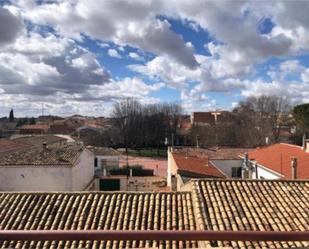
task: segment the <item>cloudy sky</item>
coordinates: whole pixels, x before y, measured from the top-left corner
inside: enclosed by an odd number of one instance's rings
[[[158,0],[21,0],[2,1],[0,8],[0,116],[8,115],[10,109],[14,108],[16,116],[39,116],[43,105],[46,114],[59,115],[79,114],[100,116],[109,114],[114,103],[128,97],[135,97],[143,103],[176,102],[182,105],[186,112],[216,109],[230,109],[239,101],[251,95],[257,96],[262,94],[287,96],[294,103],[309,102],[309,0],[262,1]]]

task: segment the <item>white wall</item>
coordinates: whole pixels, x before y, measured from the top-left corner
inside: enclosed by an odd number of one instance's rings
[[[43,166],[31,166],[33,167],[25,166],[0,166],[0,190],[11,191],[38,191],[67,190],[71,190],[71,182],[72,175],[71,167],[65,167],[61,166],[57,167]]]
[[[84,149],[80,156],[77,160],[75,164],[72,168],[72,186],[71,190],[84,190],[86,186],[90,183],[94,176],[94,154],[90,151],[88,149]]]
[[[255,171],[253,172],[252,177],[254,179],[280,179],[281,177],[281,175],[280,174],[275,172],[260,165],[257,165],[257,169],[258,177],[256,177],[256,175]]]
[[[232,168],[235,167],[241,167],[242,165],[242,161],[241,159],[239,160],[211,160],[211,161],[215,167],[222,171],[226,176],[231,177],[232,177]]]

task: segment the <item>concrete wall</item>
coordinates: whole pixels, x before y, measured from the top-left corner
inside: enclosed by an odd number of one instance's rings
[[[177,166],[175,161],[172,155],[172,149],[170,146],[168,149],[168,159],[167,176],[167,186],[171,187],[172,185],[172,176],[173,174],[176,178],[177,172]]]
[[[231,177],[232,177],[232,168],[235,167],[241,167],[242,165],[242,161],[241,159],[239,160],[211,160],[211,161],[215,167],[222,171],[226,176]]]
[[[119,168],[119,156],[103,156],[97,155],[95,156],[97,159],[97,165],[98,166],[94,167],[95,171],[96,171],[101,174],[104,175],[103,173],[102,160],[107,160],[106,171],[107,174],[109,170],[115,168]],[[93,163],[94,165],[94,162]]]
[[[93,153],[85,149],[77,160],[75,165],[73,167],[69,166],[28,166],[30,165],[22,166],[0,166],[0,191],[60,191],[83,190],[89,182],[93,179],[94,173],[93,163],[94,157]]]
[[[9,191],[38,191],[67,190],[71,190],[72,184],[71,177],[72,179],[72,172],[71,167],[64,167],[36,166],[31,167],[27,166],[0,166],[0,190]]]
[[[95,179],[94,190],[100,190],[100,179],[119,179],[120,181],[120,190],[118,191],[156,191],[167,190],[166,183],[166,179],[162,177],[153,176],[145,177],[139,177],[113,176],[109,176],[103,177],[103,176]]]
[[[90,151],[88,149],[84,149],[80,156],[77,160],[75,164],[72,168],[72,186],[71,190],[84,190],[86,186],[90,183],[94,176],[94,165],[93,167],[94,159],[94,154]]]
[[[255,179],[280,179],[281,177],[281,175],[271,170],[259,165],[257,165],[257,177],[256,178],[256,173],[254,172],[253,171],[252,178]]]

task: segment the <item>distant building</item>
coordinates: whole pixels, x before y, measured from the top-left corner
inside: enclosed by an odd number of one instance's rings
[[[48,191],[52,190],[63,191],[82,190],[86,188],[88,184],[92,181],[94,174],[93,164],[94,156],[92,152],[86,149],[80,144],[60,144],[48,145],[44,143],[40,146],[33,146],[28,148],[2,153],[0,159],[0,190],[11,191]]]
[[[235,148],[219,147],[206,149],[190,147],[173,147],[173,154],[179,154],[184,157],[197,158],[196,160],[203,160],[213,167],[214,167],[219,171],[226,177],[231,178],[242,178],[242,168],[243,160],[242,158],[244,154],[252,150],[247,148]]]
[[[208,156],[198,157],[194,156],[183,153],[172,152],[172,148],[169,148],[168,153],[168,166],[167,181],[167,185],[169,186],[174,190],[179,190],[181,186],[187,182],[191,179],[198,178],[225,178],[227,177],[222,171],[215,167],[213,165],[209,160]]]
[[[261,179],[309,179],[309,140],[305,140],[303,146],[291,145],[293,144],[280,143],[256,149],[248,153],[248,161],[243,170],[244,172],[244,178]]]
[[[222,117],[222,112],[220,111],[212,111],[208,112],[193,112],[191,115],[191,124],[194,125],[212,125],[216,123],[217,122],[221,121]]]
[[[75,127],[68,122],[67,122],[64,120],[57,120],[50,124],[50,132],[53,134],[70,134],[74,132],[75,131]]]
[[[34,124],[30,125],[25,125],[21,126],[19,130],[20,130],[20,134],[46,134],[49,130],[49,126],[45,124]]]
[[[105,176],[110,175],[110,170],[119,168],[119,163],[121,154],[116,150],[112,148],[105,147],[101,147],[87,146],[87,150],[88,149],[93,152],[94,156],[95,156],[94,161],[94,166],[95,174]]]

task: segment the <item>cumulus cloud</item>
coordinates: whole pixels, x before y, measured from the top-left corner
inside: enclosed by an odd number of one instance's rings
[[[84,33],[94,38],[104,41],[109,40],[120,45],[128,45],[142,49],[150,52],[167,55],[179,62],[191,68],[197,67],[198,65],[193,55],[193,49],[185,44],[181,36],[176,34],[170,30],[170,24],[166,21],[162,21],[156,18],[156,12],[160,13],[161,5],[160,1],[92,1],[79,1],[75,3],[68,1],[56,3],[47,3],[38,5],[34,7],[23,8],[21,12],[25,18],[35,23],[43,25],[53,25],[60,34],[76,39],[82,39],[81,34]],[[101,27],[104,22],[104,28]]]
[[[10,11],[0,6],[0,46],[14,41],[21,33],[23,29],[23,25],[21,19],[17,16],[13,15]]]
[[[143,61],[143,57],[142,57],[138,54],[134,52],[131,52],[127,55],[131,58],[135,60],[142,61]]]
[[[71,93],[79,93],[88,89],[90,85],[100,85],[109,82],[110,76],[97,60],[95,55],[83,48],[79,46],[72,40],[57,37],[50,33],[45,37],[37,34],[29,33],[28,35],[18,38],[15,42],[4,49],[0,54],[0,84],[5,93],[9,94],[47,95],[52,95],[58,92]]]
[[[109,56],[116,58],[121,58],[121,56],[116,49],[109,49],[107,53]]]

